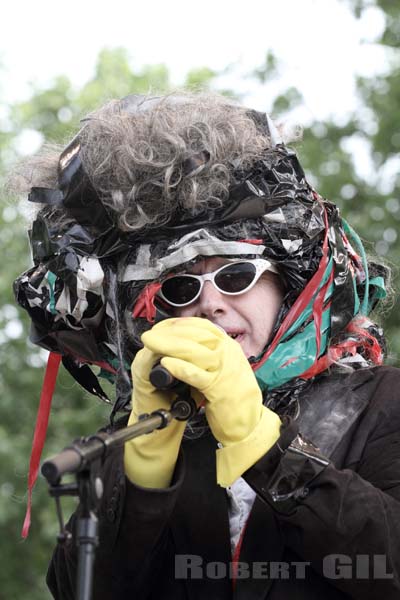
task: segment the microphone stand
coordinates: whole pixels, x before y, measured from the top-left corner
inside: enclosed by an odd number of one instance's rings
[[[57,539],[62,544],[72,536],[65,528],[60,501],[61,496],[72,495],[80,498],[77,532],[78,557],[77,600],[91,600],[95,551],[98,544],[98,526],[97,511],[103,492],[103,483],[101,477],[101,467],[102,463],[111,450],[134,438],[168,426],[173,419],[187,420],[196,413],[197,407],[190,395],[189,387],[184,384],[178,384],[174,388],[179,395],[169,410],[159,409],[148,415],[141,415],[138,422],[109,434],[104,432],[76,440],[68,447],[52,458],[43,463],[41,470],[49,485],[49,494],[55,498],[57,514],[60,526],[60,533]],[[61,484],[61,478],[67,473],[76,473],[76,483]]]

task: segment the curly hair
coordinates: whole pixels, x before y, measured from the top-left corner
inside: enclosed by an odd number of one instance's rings
[[[180,92],[179,96],[169,95],[163,97],[145,96],[130,97],[129,108],[126,100],[113,100],[84,118],[79,136],[81,141],[81,159],[85,173],[106,206],[117,216],[118,227],[123,231],[134,231],[146,225],[164,223],[177,207],[200,210],[203,204],[219,204],[227,197],[232,175],[232,164],[243,169],[257,158],[269,144],[267,136],[257,128],[247,109],[217,94]],[[26,159],[17,166],[9,179],[8,187],[17,192],[27,192],[33,187],[56,187],[59,158],[64,146],[52,144],[44,146],[36,156]],[[53,207],[47,215],[60,224],[64,214]]]
[[[80,155],[85,173],[104,204],[116,217],[117,226],[123,231],[135,231],[147,225],[163,225],[176,210],[189,210],[195,215],[205,206],[219,206],[228,197],[235,171],[244,171],[260,157],[271,144],[265,128],[258,125],[254,117],[254,112],[217,93],[180,92],[161,97],[151,96],[131,96],[124,100],[113,100],[83,119],[83,126],[79,134],[81,145]],[[32,187],[56,187],[58,162],[63,146],[45,145],[37,155],[21,163],[12,182],[13,190],[27,192]],[[46,215],[59,223],[66,215],[53,207]],[[285,142],[301,137],[301,130],[286,130]]]

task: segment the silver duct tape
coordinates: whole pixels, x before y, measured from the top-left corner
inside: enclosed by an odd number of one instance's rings
[[[150,245],[142,246],[138,254],[136,263],[128,265],[124,270],[120,276],[120,281],[124,282],[156,279],[165,271],[186,263],[198,257],[203,256],[207,257],[216,256],[246,256],[251,255],[261,256],[266,248],[263,244],[257,245],[245,242],[227,241],[222,241],[208,233],[206,230],[202,229],[184,236],[179,240],[168,247],[168,251],[173,250],[164,257],[158,259],[152,263],[151,258]],[[192,240],[197,237],[201,239]]]

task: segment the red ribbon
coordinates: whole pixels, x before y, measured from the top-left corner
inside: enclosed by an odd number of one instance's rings
[[[156,311],[156,308],[154,304],[154,298],[156,294],[159,290],[161,286],[161,282],[154,282],[147,285],[142,291],[138,297],[133,310],[132,314],[133,318],[141,317],[146,318],[149,323],[154,323]]]
[[[30,459],[28,479],[28,492],[27,509],[21,534],[24,539],[28,536],[31,520],[32,491],[37,479],[40,460],[46,436],[52,399],[59,367],[61,360],[61,355],[50,352],[45,373],[36,422]]]

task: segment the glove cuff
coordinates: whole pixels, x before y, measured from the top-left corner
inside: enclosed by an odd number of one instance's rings
[[[124,467],[127,478],[133,483],[145,488],[166,488],[170,486],[176,463],[186,422],[175,421],[169,425],[167,429],[161,430],[156,430],[148,434],[143,435],[126,442],[124,448]]]
[[[217,450],[216,453],[217,477],[217,483],[223,487],[229,487],[239,477],[264,455],[273,446],[280,436],[281,421],[277,414],[263,406],[261,418],[257,425],[249,436],[239,442]]]

